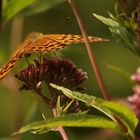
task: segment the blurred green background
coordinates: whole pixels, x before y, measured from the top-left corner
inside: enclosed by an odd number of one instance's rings
[[[136,69],[140,63],[139,57],[136,56],[131,52],[123,47],[122,44],[116,43],[112,37],[106,26],[99,21],[93,17],[92,13],[108,16],[106,11],[113,11],[114,7],[114,1],[110,0],[106,1],[96,0],[95,1],[91,0],[86,1],[78,0],[77,1],[86,25],[89,35],[92,35],[111,39],[111,42],[99,43],[93,43],[92,46],[99,66],[101,71],[110,96],[116,99],[121,97],[124,98],[133,94],[131,86],[129,82],[105,66],[106,63],[114,65],[123,69],[131,74],[135,73]],[[56,132],[50,132],[46,134],[40,135],[36,135],[29,133],[24,134],[18,137],[10,138],[10,136],[16,129],[21,127],[23,124],[37,120],[42,120],[42,115],[41,117],[42,112],[49,116],[47,110],[46,105],[39,100],[35,98],[31,92],[24,92],[26,91],[19,92],[18,89],[21,83],[16,79],[12,76],[15,74],[26,65],[24,59],[22,59],[10,74],[6,80],[0,81],[0,140],[19,139],[26,140],[30,139],[31,140],[57,140],[61,140],[61,136]],[[11,32],[13,27],[13,20],[22,20],[23,26],[22,36],[22,40],[31,32],[35,31],[44,33],[45,34],[53,33],[76,34],[81,34],[72,10],[68,2],[66,1],[52,7],[48,10],[42,13],[26,17],[24,19],[18,19],[22,17],[18,17],[8,22],[4,23],[3,28],[0,34],[0,44],[1,48],[0,55],[0,63],[1,65],[8,61],[8,59],[14,50],[18,46],[12,46],[11,42],[13,41],[12,36],[18,32],[18,28],[14,28],[14,32]],[[99,97],[102,97],[99,87],[92,69],[84,43],[78,45],[72,45],[65,49],[58,52],[57,51],[57,55],[64,58],[68,58],[75,62],[76,65],[81,68],[88,73],[88,80],[84,83],[84,87],[87,89],[87,93],[92,94]],[[107,132],[100,133],[99,129],[73,128],[67,128],[66,130],[71,140],[123,140],[123,138],[119,136],[111,136],[111,138],[106,138]],[[101,134],[106,134],[102,136]],[[16,40],[16,37],[13,39]]]

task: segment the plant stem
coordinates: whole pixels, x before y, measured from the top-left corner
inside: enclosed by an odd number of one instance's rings
[[[51,100],[43,95],[40,91],[41,90],[36,89],[32,89],[37,93],[37,95],[41,96],[43,100],[44,100],[47,105],[50,105],[50,102]],[[69,140],[67,135],[63,127],[62,126],[58,126],[57,129],[60,133],[63,139],[64,140]],[[55,107],[52,107],[52,113],[54,117],[57,117],[56,111]]]
[[[105,85],[100,71],[98,65],[97,65],[95,56],[92,48],[89,41],[86,29],[81,15],[80,14],[79,8],[78,7],[75,1],[76,0],[68,0],[71,5],[71,6],[76,17],[77,21],[79,25],[79,27],[84,38],[86,46],[88,53],[92,66],[93,69],[95,73],[98,83],[103,95],[106,100],[110,100],[110,98],[107,92],[106,86]]]
[[[67,135],[63,127],[62,126],[58,126],[57,129],[60,133],[63,139],[64,140],[69,140]],[[55,108],[52,108],[52,110],[54,117],[57,117],[56,110]]]
[[[88,37],[86,29],[81,15],[78,7],[75,1],[76,0],[68,0],[71,5],[72,8],[75,15],[81,31],[85,40],[86,47],[88,52],[89,56],[92,66],[92,67],[95,72],[96,77],[98,81],[99,85],[103,95],[104,99],[109,100],[110,100],[110,98],[107,92],[107,90],[104,84],[103,79],[97,64],[96,61],[95,56],[91,47]],[[123,122],[115,115],[114,116],[117,122],[121,127],[124,131],[126,133],[128,131],[127,128]],[[139,140],[136,138],[134,138],[134,140]]]

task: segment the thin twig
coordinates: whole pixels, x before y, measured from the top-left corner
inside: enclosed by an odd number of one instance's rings
[[[57,129],[60,133],[63,139],[64,140],[69,140],[67,135],[63,127],[62,126],[58,126]],[[56,116],[57,118],[56,110],[54,107],[52,110],[52,112],[55,118]]]
[[[106,100],[110,100],[110,98],[107,92],[106,86],[105,85],[100,71],[98,65],[97,65],[95,56],[92,48],[89,41],[86,29],[81,15],[80,14],[79,8],[78,7],[75,1],[76,0],[68,0],[71,5],[72,8],[75,15],[81,31],[85,41],[86,46],[88,53],[92,66],[93,69],[95,73],[98,83],[103,95]]]

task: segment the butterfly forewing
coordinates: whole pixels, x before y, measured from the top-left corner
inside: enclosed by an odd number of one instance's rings
[[[84,42],[84,38],[83,37],[79,35],[65,34],[51,34],[45,35],[41,33],[35,32],[30,34],[29,34],[26,39],[19,47],[14,53],[8,62],[8,63],[3,65],[0,69],[0,79],[3,79],[13,67],[20,58],[26,56],[26,54],[38,53],[47,52],[53,51],[53,52],[59,49],[65,48],[68,44],[82,43]],[[108,41],[108,40],[92,36],[90,36],[88,37],[90,42],[97,42]]]
[[[84,40],[83,36],[79,35],[67,34],[49,34],[44,36],[46,36],[46,37],[55,41],[57,41],[63,44],[69,45],[68,44],[83,43],[84,41]],[[88,37],[90,42],[100,42],[109,41],[106,39],[100,38],[98,37],[90,36]]]
[[[4,64],[0,69],[0,79],[2,79],[7,75],[10,70],[11,72],[11,70],[17,62],[21,57],[23,52],[21,48],[20,48],[16,50],[9,60],[8,63]]]
[[[29,47],[25,47],[24,50],[25,55],[26,53],[30,54],[31,53],[41,53],[46,52],[55,51],[59,49],[65,48],[67,46],[64,44],[62,44],[57,41],[52,41],[52,40],[45,37],[44,37],[40,38],[40,39],[33,42]]]

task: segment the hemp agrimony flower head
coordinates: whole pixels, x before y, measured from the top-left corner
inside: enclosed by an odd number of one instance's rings
[[[53,83],[57,85],[62,86],[63,86],[72,90],[79,90],[80,88],[79,86],[88,78],[86,72],[83,72],[83,70],[78,68],[77,67],[73,62],[69,60],[56,57],[54,58],[43,58],[43,60],[34,60],[35,64],[31,64],[25,69],[20,71],[15,77],[24,82],[22,87],[20,89],[28,90],[32,90],[36,92],[37,94],[42,95],[41,92],[41,83],[44,81],[48,87],[49,90],[52,96],[51,101],[51,106],[55,106],[58,98],[59,95],[60,97],[61,103],[61,107],[64,108],[65,108],[66,104],[67,106],[71,100],[72,99],[70,99],[55,89],[54,89],[48,84]],[[79,104],[78,101],[74,101],[72,104],[71,108],[68,110],[71,112],[79,111],[79,107],[78,109]]]
[[[22,70],[17,74],[14,76],[25,83],[23,85],[20,89],[21,91],[22,89],[29,90],[35,90],[39,88],[40,88],[40,84],[38,83],[40,83],[44,80],[44,76],[47,72],[48,68],[47,66],[45,67],[44,68],[42,64],[38,65],[39,64],[35,63],[37,65],[30,64],[32,65],[29,65],[26,69]]]
[[[131,104],[132,108],[136,113],[139,119],[140,119],[140,68],[138,68],[136,72],[136,74],[132,75],[131,78],[136,84],[133,89],[134,93],[134,95],[129,97],[128,98],[129,103]]]

